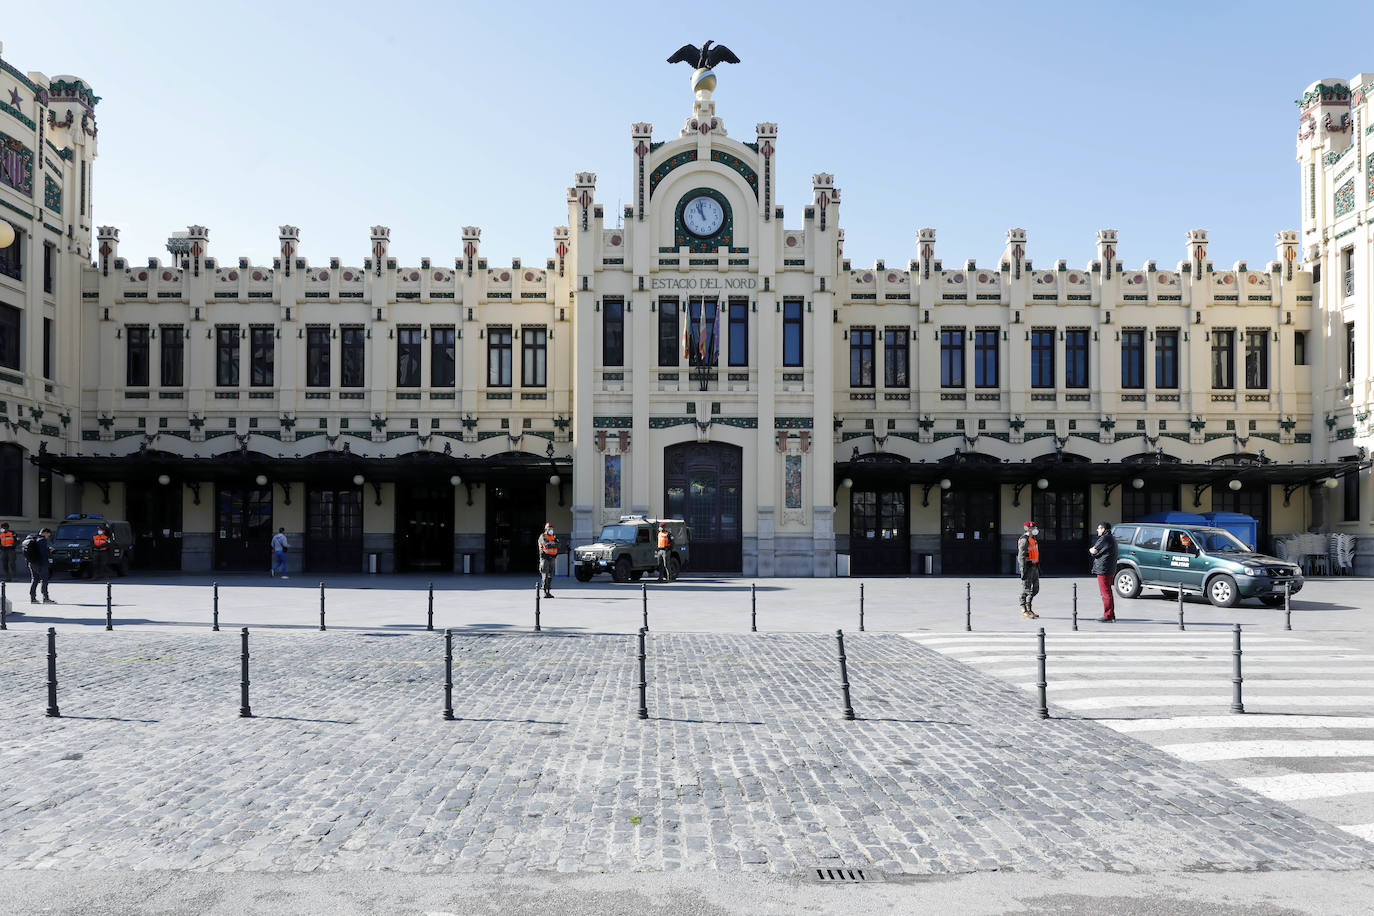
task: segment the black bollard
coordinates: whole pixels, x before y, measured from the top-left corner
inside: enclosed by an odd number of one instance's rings
[[[641,628],[638,633],[638,656],[639,678],[638,686],[639,698],[639,706],[637,714],[639,719],[648,719],[647,702],[646,648],[646,629]]]
[[[1233,694],[1229,712],[1242,715],[1245,711],[1242,699],[1242,664],[1241,631],[1240,624],[1235,624],[1233,632]]]
[[[862,633],[865,629],[864,622],[864,586],[861,582],[860,586],[859,603],[859,629]]]
[[[109,631],[113,630],[112,615],[112,584],[107,580],[106,599],[106,625],[105,629]]]
[[[642,584],[643,622],[643,629],[647,632],[649,629],[649,624],[647,600],[647,584]]]
[[[320,622],[319,631],[326,631],[325,614],[325,582],[320,582]]]
[[[1037,716],[1042,719],[1050,718],[1047,706],[1047,688],[1045,630],[1041,626],[1038,633],[1038,680],[1037,684],[1038,698]]]
[[[837,640],[841,680],[841,687],[844,710],[844,718],[851,721],[855,719],[850,693],[850,686],[847,673],[847,659],[844,648],[843,631],[837,629]]]
[[[455,719],[452,702],[452,629],[445,629],[445,701],[443,717],[447,722]]]
[[[48,627],[48,654],[47,677],[48,703],[46,717],[61,717],[57,702],[56,632],[54,627]]]
[[[1185,631],[1184,612],[1184,595],[1182,583],[1179,583],[1178,590],[1178,627],[1180,631]]]
[[[213,590],[212,617],[212,631],[218,632],[220,630],[219,623],[219,616],[218,612],[219,608],[218,581],[212,582]]]
[[[541,632],[541,608],[542,584],[538,579],[536,583],[535,608],[535,619],[534,632]]]
[[[1285,621],[1285,630],[1291,630],[1291,583],[1285,583],[1284,603]]]
[[[966,583],[966,631],[971,632],[971,583]]]
[[[250,705],[249,694],[249,630],[246,626],[241,629],[241,701],[239,716],[244,718],[253,717]]]
[[[757,632],[756,611],[756,584],[751,582],[751,632]]]
[[[7,630],[7,624],[6,620],[7,612],[6,585],[5,581],[0,580],[0,630]]]
[[[433,631],[434,603],[433,582],[430,582],[428,588],[428,614],[427,631]]]
[[[1073,630],[1078,631],[1078,585],[1074,582],[1072,590],[1072,610]]]

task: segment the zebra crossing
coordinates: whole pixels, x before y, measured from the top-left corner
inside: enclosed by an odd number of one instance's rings
[[[1231,632],[1152,632],[1107,631],[1046,633],[1048,697],[1052,715],[1085,717],[1211,770],[1266,797],[1280,801],[1374,842],[1374,652],[1330,638],[1247,632],[1243,640],[1244,714],[1230,714],[1233,657]],[[904,633],[911,640],[1031,692],[1037,690],[1036,637],[1028,633]]]

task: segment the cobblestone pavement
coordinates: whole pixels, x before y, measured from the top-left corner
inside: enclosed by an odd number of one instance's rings
[[[456,722],[442,721],[442,634],[253,632],[252,719],[238,719],[239,640],[237,632],[65,631],[59,636],[60,719],[45,718],[44,634],[30,628],[0,633],[0,694],[10,708],[0,738],[0,867],[294,871],[368,869],[438,872],[756,870],[792,875],[817,864],[856,865],[920,875],[982,871],[1364,869],[1374,865],[1374,846],[1088,720],[1038,720],[1024,692],[894,634],[852,634],[846,639],[857,722],[841,720],[834,636],[791,634],[650,634],[649,721],[636,720],[634,637],[542,634],[455,636]]]

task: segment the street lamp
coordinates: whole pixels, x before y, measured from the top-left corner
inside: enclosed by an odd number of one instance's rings
[[[561,482],[561,477],[556,473],[551,475],[548,479],[549,484],[553,486],[558,486]]]
[[[14,243],[16,236],[13,226],[6,220],[0,219],[0,249],[7,248]]]
[[[158,484],[165,486],[169,485],[171,479],[169,475],[163,473],[158,476],[157,479]]]
[[[942,478],[939,482],[939,487],[943,490],[948,490],[952,487],[952,483],[950,479],[946,478]]]
[[[1335,478],[1326,478],[1322,485],[1328,489],[1336,489],[1341,483]]]
[[[75,484],[77,479],[73,474],[68,473],[63,476],[63,479],[66,484],[71,485]]]
[[[1232,491],[1239,491],[1242,487],[1242,482],[1237,479],[1231,479],[1226,486]]]
[[[455,488],[461,484],[462,480],[460,476],[454,473],[449,479],[450,484]]]
[[[1131,480],[1131,487],[1134,489],[1139,490],[1143,488],[1145,484],[1144,480],[1138,477]]]
[[[364,476],[361,474],[355,474],[352,479],[353,484],[357,486],[361,486],[364,484],[365,480]]]
[[[1040,490],[1044,490],[1048,488],[1050,482],[1044,477],[1037,479],[1035,484],[1036,488]]]
[[[264,486],[269,482],[266,476],[262,474],[256,475],[255,481],[256,485],[260,487]]]
[[[852,478],[846,477],[840,481],[840,486],[843,488],[848,489],[852,488],[853,484]]]

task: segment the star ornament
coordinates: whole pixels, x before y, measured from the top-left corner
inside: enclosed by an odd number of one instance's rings
[[[17,88],[12,88],[10,91],[10,101],[13,106],[18,107],[22,104],[23,101]]]

